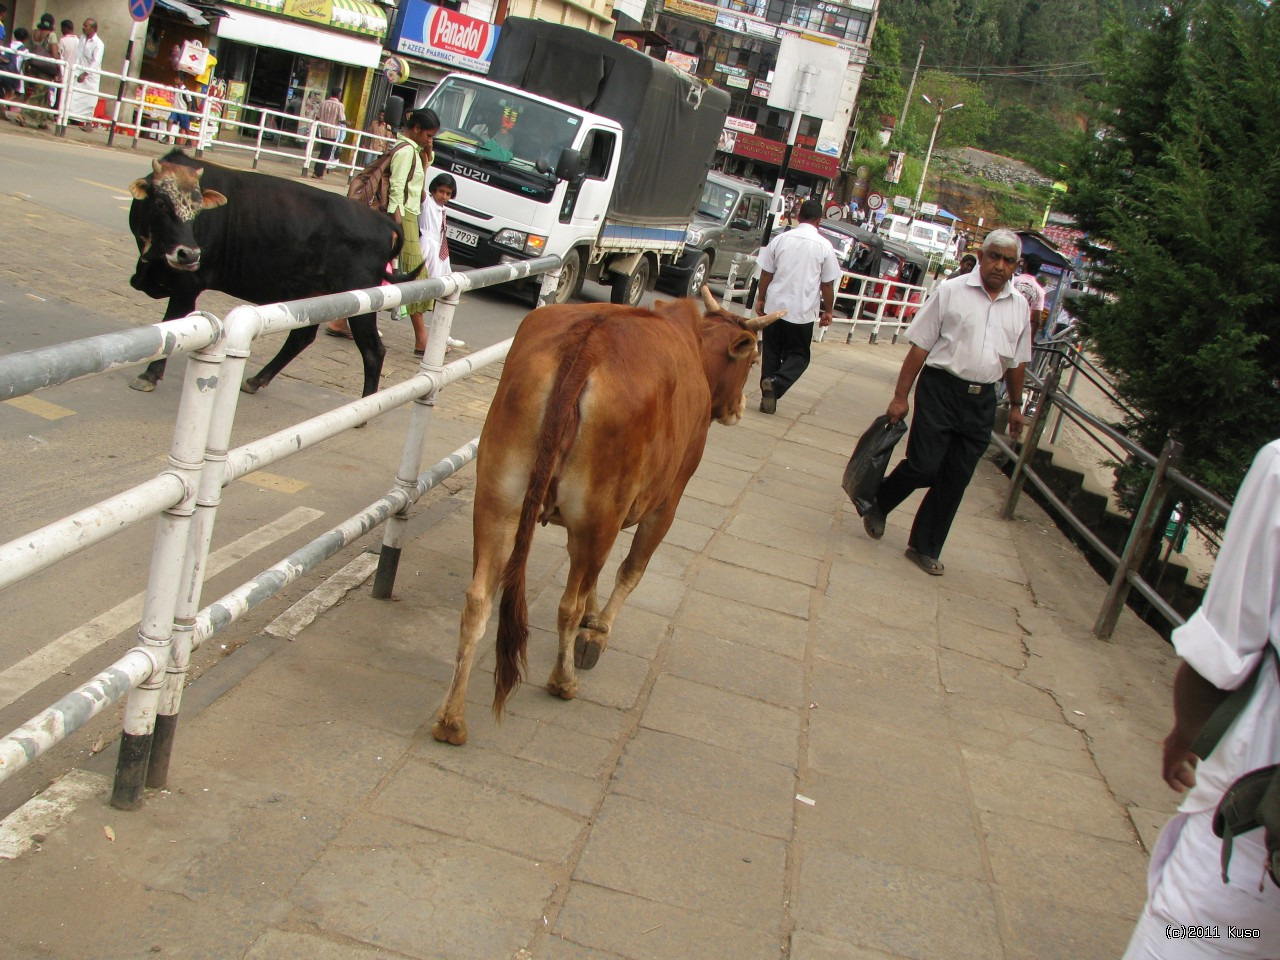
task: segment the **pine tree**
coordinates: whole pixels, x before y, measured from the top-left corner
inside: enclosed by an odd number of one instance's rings
[[[1123,395],[1136,414],[1127,425],[1131,436],[1149,450],[1158,450],[1169,434],[1186,446],[1183,470],[1212,489],[1233,493],[1258,447],[1280,435],[1280,177],[1280,16],[1270,5],[1252,0],[1182,0],[1170,4],[1135,35],[1111,34],[1096,129],[1073,166],[1068,207],[1088,234],[1102,297],[1084,302],[1081,319],[1105,365],[1117,375]]]

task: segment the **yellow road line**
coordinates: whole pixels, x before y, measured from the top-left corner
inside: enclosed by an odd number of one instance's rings
[[[126,190],[119,185],[109,185],[94,181],[82,178],[76,178],[78,182],[93,186],[102,188],[111,191],[118,196]]]
[[[24,396],[3,401],[7,404],[47,420],[57,420],[69,416],[74,415],[76,411],[30,396]]]
[[[256,486],[288,494],[298,493],[309,486],[308,482],[260,471],[255,471],[244,476],[242,480]]]

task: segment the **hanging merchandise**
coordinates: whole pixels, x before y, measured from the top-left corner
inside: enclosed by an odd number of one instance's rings
[[[186,40],[183,44],[179,57],[177,69],[192,76],[198,77],[206,71],[209,54],[208,50],[199,40]]]

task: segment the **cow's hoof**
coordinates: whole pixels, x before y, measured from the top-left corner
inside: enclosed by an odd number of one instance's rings
[[[251,395],[256,394],[259,389],[267,385],[268,381],[258,377],[251,377],[244,382],[240,388],[241,392]]]
[[[560,679],[553,678],[548,681],[546,689],[552,695],[565,700],[571,700],[577,697],[578,685],[576,679],[567,681]]]
[[[595,666],[605,646],[604,637],[594,636],[584,631],[578,634],[575,640],[575,651],[574,660],[576,669],[589,670]]]
[[[454,723],[446,723],[442,720],[438,720],[433,724],[432,735],[437,742],[445,742],[458,746],[464,745],[467,741],[467,732],[465,722],[461,721]]]
[[[141,392],[154,392],[157,382],[144,376],[138,376],[130,385],[131,389]]]

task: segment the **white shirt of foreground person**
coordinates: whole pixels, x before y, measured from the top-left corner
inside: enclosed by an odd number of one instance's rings
[[[930,353],[924,365],[938,368],[971,383],[994,383],[1002,378],[1006,370],[1031,360],[1029,308],[1025,299],[1008,282],[993,301],[984,287],[980,269],[943,281],[913,320],[906,333],[908,341]]]
[[[767,290],[766,312],[787,311],[782,321],[800,324],[818,322],[821,310],[821,284],[835,281],[840,277],[841,271],[832,246],[810,222],[801,224],[773,238],[758,260],[759,270],[773,275]]]
[[[1273,664],[1264,664],[1249,702],[1212,752],[1195,767],[1195,785],[1161,833],[1152,856],[1148,881],[1148,900],[1124,960],[1208,960],[1215,957],[1272,960],[1280,956],[1280,890],[1265,874],[1265,848],[1261,829],[1235,837],[1229,868],[1230,884],[1221,881],[1221,840],[1212,834],[1212,816],[1225,790],[1245,773],[1280,762],[1280,682]],[[1222,546],[1202,607],[1172,635],[1177,653],[1202,677],[1223,691],[1236,688],[1252,673],[1267,645],[1277,646],[1280,639],[1280,439],[1261,449],[1242,485],[1230,513]],[[1197,927],[1216,938],[1170,936],[1179,926]]]

